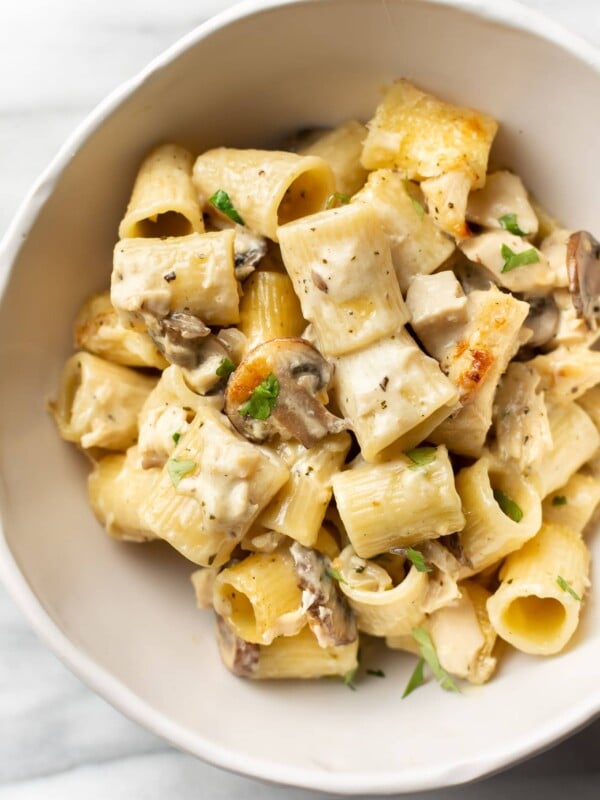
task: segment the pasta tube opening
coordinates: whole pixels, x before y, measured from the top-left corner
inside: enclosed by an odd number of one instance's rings
[[[278,225],[282,225],[308,215],[321,211],[324,207],[331,188],[329,171],[319,166],[314,167],[300,174],[287,188],[279,204],[277,212]]]
[[[549,639],[553,639],[559,636],[565,622],[566,614],[565,609],[560,601],[552,597],[541,597],[534,594],[515,598],[507,607],[502,616],[503,624],[512,631],[514,636],[519,637],[525,636],[534,644],[542,645]]]
[[[183,214],[173,211],[169,211],[154,215],[140,220],[134,225],[131,235],[136,238],[159,238],[185,236],[194,232],[194,228],[189,219]]]

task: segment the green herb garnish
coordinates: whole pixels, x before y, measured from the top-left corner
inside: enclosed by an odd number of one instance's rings
[[[347,584],[347,581],[343,577],[340,572],[336,569],[329,566],[326,570],[326,574],[333,579],[341,583]]]
[[[552,506],[562,506],[567,504],[567,497],[563,495],[557,495],[552,498]]]
[[[167,471],[173,485],[173,486],[177,487],[184,476],[193,471],[197,465],[195,461],[186,459],[172,458],[167,463]]]
[[[367,675],[373,676],[381,678],[386,678],[385,673],[383,670],[379,669],[367,669],[366,672]]]
[[[405,551],[407,557],[419,572],[431,572],[432,568],[426,563],[423,556],[421,552],[408,546]]]
[[[413,464],[409,465],[409,469],[416,469],[427,465],[433,462],[436,459],[437,447],[425,446],[423,447],[418,447],[405,452],[405,454]]]
[[[219,364],[216,370],[216,374],[218,377],[227,379],[236,368],[234,363],[228,358],[224,357]]]
[[[417,214],[420,219],[423,219],[425,212],[424,206],[413,196],[410,190],[410,184],[407,178],[403,182],[404,188],[411,202],[413,208]]]
[[[509,517],[513,521],[519,523],[523,517],[523,512],[516,502],[499,489],[494,489],[493,494],[494,498],[505,515]]]
[[[501,251],[502,258],[504,259],[504,264],[501,270],[501,273],[505,273],[522,266],[539,262],[539,254],[535,248],[531,248],[527,250],[517,253],[513,251],[506,244],[502,244]]]
[[[578,595],[572,587],[563,577],[559,575],[556,580],[557,583],[562,590],[567,592],[578,602],[582,602],[582,598]]]
[[[177,432],[176,432],[172,434],[172,439],[176,445],[177,445],[181,437],[181,433]]]
[[[401,699],[406,697],[419,687],[424,684],[424,673],[423,675],[425,660],[422,656],[418,662],[407,684]]]
[[[502,228],[514,235],[521,236],[525,236],[527,235],[519,226],[517,219],[517,215],[514,213],[509,213],[500,217],[498,220]]]
[[[272,412],[277,400],[280,389],[280,385],[278,380],[274,374],[270,373],[253,391],[248,400],[240,406],[239,411],[240,415],[245,416],[250,416],[258,420],[266,420]]]
[[[330,209],[337,203],[344,205],[349,203],[351,199],[349,195],[341,193],[335,192],[328,196],[324,207],[328,210]]]
[[[436,679],[445,691],[460,692],[460,690],[446,670],[444,670],[439,661],[434,645],[428,632],[422,627],[413,628],[412,634],[419,646],[420,651],[423,658],[427,663]]]
[[[345,673],[343,677],[343,683],[349,688],[353,691],[356,691],[356,687],[354,682],[359,668],[358,663],[357,666]]]
[[[209,199],[209,202],[233,221],[238,224],[243,225],[245,224],[242,218],[233,205],[228,193],[222,189],[218,189]]]

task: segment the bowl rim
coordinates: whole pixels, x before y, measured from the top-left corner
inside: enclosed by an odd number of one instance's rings
[[[162,712],[156,711],[68,638],[48,612],[27,580],[9,546],[0,517],[0,579],[36,634],[74,674],[125,716],[180,749],[228,771],[276,784],[348,795],[401,793],[444,788],[475,780],[495,773],[559,742],[600,715],[600,697],[588,697],[573,705],[550,725],[545,724],[483,754],[475,754],[471,761],[441,768],[432,767],[425,773],[419,769],[342,773],[277,765],[262,758],[248,756],[214,744],[210,740],[181,728]],[[147,65],[108,94],[74,129],[26,194],[0,242],[0,306],[10,275],[23,243],[71,158],[108,117],[149,79],[170,65],[172,61],[220,29],[245,18],[284,6],[343,3],[348,0],[242,0],[196,27],[173,43]],[[600,50],[584,39],[538,11],[513,0],[495,0],[483,6],[481,0],[412,0],[427,5],[452,7],[494,24],[530,33],[561,48],[600,74]],[[385,8],[387,0],[379,0]]]

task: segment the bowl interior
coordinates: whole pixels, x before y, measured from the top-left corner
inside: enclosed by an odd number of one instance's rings
[[[403,702],[400,697],[415,660],[409,657],[373,651],[368,666],[386,670],[386,680],[369,679],[352,693],[340,682],[251,684],[231,677],[219,663],[210,613],[196,611],[189,577],[194,567],[161,544],[142,546],[115,544],[106,537],[88,509],[85,490],[87,463],[72,447],[60,441],[45,409],[71,346],[71,321],[85,296],[108,285],[116,232],[140,158],[153,144],[174,139],[197,152],[214,145],[268,145],[299,128],[371,116],[383,84],[401,75],[449,100],[483,109],[502,122],[493,157],[521,174],[541,201],[568,225],[592,228],[600,215],[599,174],[594,157],[600,123],[600,74],[574,53],[534,34],[447,6],[409,0],[334,0],[286,4],[238,18],[225,27],[212,26],[146,78],[123,102],[113,103],[63,155],[31,201],[5,248],[3,266],[23,238],[2,302],[0,328],[2,516],[6,541],[1,570],[46,637],[77,671],[129,714],[184,747],[223,766],[274,780],[347,793],[410,790],[466,780],[501,766],[565,733],[600,709],[599,687],[591,665],[600,658],[600,600],[594,592],[575,640],[563,655],[547,660],[508,655],[491,684],[454,696],[430,683]],[[499,3],[506,20],[532,15]]]

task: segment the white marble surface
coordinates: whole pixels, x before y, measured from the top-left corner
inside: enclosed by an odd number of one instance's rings
[[[178,751],[124,718],[77,680],[35,637],[7,594],[0,587],[0,800],[69,800],[83,797],[87,800],[189,800],[193,798],[263,800],[309,800],[313,793],[270,786],[222,772]],[[3,0],[0,8],[0,232],[4,231],[26,190],[77,122],[109,91],[181,35],[211,15],[234,4],[229,0],[102,0]],[[599,720],[560,746],[500,775],[471,786],[422,795],[433,800],[499,800],[504,797],[561,800],[568,794],[583,800],[600,797],[600,764],[597,746],[600,736]],[[596,0],[527,0],[527,4],[541,10],[600,47],[600,3]]]

